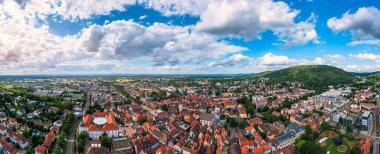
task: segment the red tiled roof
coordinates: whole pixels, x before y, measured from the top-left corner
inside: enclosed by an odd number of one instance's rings
[[[117,123],[115,119],[113,114],[112,113],[104,112],[95,112],[93,115],[94,117],[106,117],[107,121],[108,122],[104,125],[99,127],[94,124],[92,124],[92,122],[94,119],[92,116],[92,115],[88,114],[83,118],[83,123],[85,127],[88,127],[88,130],[93,131],[103,131],[114,130],[118,130]]]
[[[245,130],[250,132],[251,131],[255,128],[253,126],[249,126],[245,128]]]
[[[107,116],[107,112],[95,112],[93,113],[94,117],[106,117]]]
[[[57,125],[55,125],[51,127],[51,131],[52,130],[56,132],[58,132],[59,128]]]
[[[369,154],[370,153],[371,143],[370,138],[368,137],[366,138],[365,138],[361,145],[361,153],[364,154]]]
[[[292,151],[290,147],[286,147],[288,148],[281,149],[280,151],[274,152],[274,154],[291,154]]]
[[[10,153],[16,153],[16,149],[15,146],[2,139],[0,139],[0,143],[1,145],[4,149],[5,150]]]
[[[43,145],[47,147],[50,147],[51,143],[54,142],[55,138],[55,133],[52,131],[48,133],[44,141]]]
[[[38,145],[35,149],[35,152],[37,152],[45,154],[46,150],[46,147],[42,145]]]
[[[247,146],[245,145],[252,146],[254,145],[254,140],[241,140],[240,142],[241,146]]]
[[[107,119],[107,124],[110,124],[117,125],[116,121],[113,114],[111,113],[109,113]]]
[[[59,119],[58,121],[57,119],[57,124],[62,124],[63,123],[61,119]]]
[[[95,125],[96,124],[91,124],[88,128],[88,130],[93,131],[99,131],[102,130]]]
[[[249,153],[249,149],[246,147],[242,147],[241,150],[242,154],[246,154]]]
[[[104,125],[101,129],[102,130],[108,131],[109,130],[118,130],[118,127],[112,124],[108,124]]]
[[[258,99],[257,104],[267,104],[268,103],[267,99],[261,99],[263,100],[259,100]]]
[[[89,114],[87,114],[84,118],[83,120],[84,126],[88,127],[91,123],[93,120],[92,116]]]
[[[12,131],[8,131],[8,135],[19,142],[21,142],[23,144],[29,141],[28,140],[26,137],[25,137]]]
[[[165,112],[159,112],[161,113],[157,113],[157,117],[160,118],[166,117],[167,115],[167,113]]]
[[[254,149],[253,153],[256,154],[263,154],[264,153],[264,149],[261,147],[257,148],[254,148]]]

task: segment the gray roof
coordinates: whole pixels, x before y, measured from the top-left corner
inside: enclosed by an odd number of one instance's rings
[[[369,117],[371,112],[369,111],[365,111],[362,116],[363,117]]]

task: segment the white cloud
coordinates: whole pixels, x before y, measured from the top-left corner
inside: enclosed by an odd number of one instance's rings
[[[90,55],[79,48],[76,44],[76,38],[72,36],[63,37],[59,37],[50,33],[49,31],[49,27],[45,26],[37,28],[18,20],[13,20],[10,18],[5,20],[1,20],[2,27],[0,30],[0,63],[4,65],[9,69],[13,69],[32,68],[42,70],[53,67],[57,64],[66,61],[79,59]]]
[[[326,59],[333,60],[337,60],[345,58],[345,56],[338,54],[327,54],[329,55],[325,55],[324,58]]]
[[[166,16],[179,15],[183,15],[187,14],[191,15],[196,16],[200,15],[207,7],[209,3],[214,0],[137,0],[139,4],[143,4],[145,6],[149,8],[151,8],[160,12],[164,15]]]
[[[157,23],[147,27],[138,24],[130,20],[126,21],[115,21],[109,24],[102,26],[94,25],[83,31],[82,41],[89,51],[100,51],[96,54],[101,57],[118,57],[121,59],[132,59],[142,57],[150,58],[154,63],[154,65],[175,65],[179,63],[200,62],[212,58],[216,58],[231,53],[236,53],[247,49],[245,48],[233,45],[226,42],[220,41],[215,37],[209,35],[192,32],[192,27],[169,26],[165,24]]]
[[[380,12],[377,8],[373,7],[362,7],[364,8],[359,8],[355,13],[351,14],[349,13],[351,12],[347,12],[340,18],[334,17],[328,20],[327,24],[328,24],[329,28],[336,32],[346,31],[350,31],[353,37],[354,41],[349,44],[350,45],[369,44],[375,45],[379,45],[380,33],[380,23],[378,22],[380,18]]]
[[[142,20],[146,19],[147,17],[147,15],[142,15],[144,16],[140,16],[139,19]]]
[[[360,53],[356,54],[350,54],[349,57],[354,58],[361,59],[359,60],[364,60],[379,61],[380,63],[379,59],[380,61],[380,55],[376,55],[371,53]]]
[[[219,36],[233,37],[238,38],[243,38],[247,40],[251,40],[256,38],[260,38],[260,33],[269,30],[273,31],[275,35],[279,37],[279,41],[284,42],[283,46],[286,47],[297,45],[303,45],[311,41],[315,43],[319,43],[317,34],[315,30],[315,23],[317,17],[313,14],[308,20],[297,23],[294,20],[300,11],[291,9],[286,3],[280,1],[274,2],[271,0],[221,0],[219,1],[212,1],[204,12],[201,13],[200,18],[201,21],[197,23],[196,28],[197,30]]]
[[[307,44],[308,42],[319,43],[318,35],[315,30],[317,16],[313,14],[305,21],[298,19],[300,11],[292,9],[290,5],[280,1],[264,0],[174,0],[117,0],[113,1],[99,0],[93,3],[86,1],[62,0],[53,1],[47,0],[0,0],[0,69],[2,73],[61,72],[120,72],[157,73],[164,72],[195,73],[199,72],[208,73],[212,71],[219,73],[233,72],[237,73],[241,71],[248,72],[260,70],[277,69],[294,65],[325,64],[340,60],[368,60],[375,63],[380,61],[380,56],[370,53],[361,53],[354,55],[328,55],[309,60],[290,58],[286,56],[268,53],[260,57],[253,58],[242,54],[247,48],[232,44],[222,38],[226,37],[241,38],[246,40],[261,39],[261,34],[265,31],[272,31],[284,47]],[[65,20],[75,21],[109,14],[113,10],[125,11],[125,5],[133,5],[141,4],[148,8],[154,9],[166,16],[188,15],[195,16],[200,16],[201,21],[194,25],[186,26],[174,26],[170,24],[156,23],[146,26],[133,21],[109,21],[102,25],[95,25],[91,22],[87,22],[87,28],[82,29],[80,33],[63,37],[52,34],[46,20],[48,16],[52,16],[56,21]],[[355,40],[348,45],[369,44],[379,45],[379,25],[373,17],[378,17],[379,11],[375,8],[363,8],[352,14],[346,13],[341,19],[333,18],[329,20],[329,25],[335,32],[350,30],[358,40]],[[354,65],[339,65],[348,68],[355,69]],[[364,69],[373,70],[367,66],[362,65]],[[143,20],[147,16],[142,16],[138,19]],[[198,67],[207,66],[209,70]],[[224,69],[214,69],[210,67],[218,67]],[[360,69],[361,65],[357,65],[356,69]]]
[[[52,15],[55,20],[59,20],[61,16],[63,20],[78,21],[76,20],[86,19],[90,18],[96,15],[105,15],[109,14],[112,10],[124,11],[126,5],[131,5],[136,4],[136,0],[111,0],[113,1],[105,0],[88,1],[82,0],[53,0],[55,1],[47,0],[4,0],[3,4],[0,7],[0,14],[6,14],[14,18],[18,18],[22,20],[26,20],[27,24],[28,23],[35,25],[38,19],[45,20],[47,16]]]
[[[286,56],[282,55],[276,55],[270,52],[269,52],[260,57],[255,58],[255,60],[251,60],[249,64],[246,68],[252,72],[260,72],[270,70],[274,70],[281,69],[287,67],[301,65],[318,65],[327,64],[327,62],[325,59],[318,57],[313,60],[299,59],[290,58]]]
[[[217,61],[211,62],[206,66],[211,67],[221,67],[219,68],[231,67],[237,65],[237,64],[242,62],[245,61],[253,60],[253,59],[247,56],[243,55],[239,53],[234,55],[233,55],[226,59],[221,60]]]
[[[159,23],[155,23],[150,26],[143,26],[133,21],[114,21],[101,26],[99,25],[91,25],[75,35],[60,37],[51,33],[46,23],[36,27],[37,20],[42,19],[46,19],[47,15],[63,16],[64,19],[75,20],[89,18],[93,15],[100,14],[106,14],[113,10],[121,10],[123,3],[128,4],[132,1],[113,1],[106,4],[102,1],[87,4],[83,1],[64,1],[58,6],[56,2],[36,1],[21,1],[17,3],[13,1],[7,0],[0,5],[0,24],[2,27],[0,30],[0,65],[4,73],[24,73],[29,71],[48,72],[53,70],[64,71],[68,69],[83,68],[87,66],[92,67],[91,65],[83,64],[80,62],[84,59],[101,60],[108,61],[117,60],[121,61],[142,58],[148,63],[161,67],[172,68],[178,64],[183,64],[193,62],[200,63],[210,59],[216,59],[225,55],[238,53],[247,49],[243,47],[232,45],[228,42],[219,40],[219,38],[211,35],[195,32],[193,26],[175,26]],[[111,64],[99,64],[93,67],[102,67],[101,71],[109,66],[109,69],[112,70]],[[76,66],[77,62],[82,64]],[[95,7],[90,7],[93,5],[98,5]]]
[[[327,62],[325,60],[319,57],[315,58],[312,62],[314,64],[318,64],[319,65],[324,64]]]
[[[91,2],[83,0],[62,0],[60,4],[56,6],[57,13],[62,16],[65,19],[75,20],[80,19],[85,19],[89,18],[93,15],[104,15],[108,14],[113,10],[123,11],[125,10],[124,6],[127,5],[135,4],[135,0],[115,0],[109,1],[111,0],[96,0],[96,2]]]
[[[380,65],[378,64],[371,65],[363,64],[352,64],[344,66],[342,68],[347,71],[352,72],[374,72],[379,70],[380,69]]]
[[[260,63],[260,64],[268,66],[281,65],[287,65],[292,64],[296,62],[298,62],[299,61],[295,59],[291,59],[286,56],[279,55],[275,55],[271,53],[268,53],[263,56],[259,58],[261,62]]]
[[[349,46],[364,45],[375,45],[380,46],[380,40],[360,40],[356,41],[353,41],[348,44]]]

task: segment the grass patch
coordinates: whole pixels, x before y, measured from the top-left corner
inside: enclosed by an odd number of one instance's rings
[[[350,152],[350,146],[347,142],[343,141],[342,145],[338,146],[334,145],[336,144],[334,143],[332,138],[328,138],[325,142],[321,143],[322,148],[326,151],[330,151],[331,154],[349,154]]]

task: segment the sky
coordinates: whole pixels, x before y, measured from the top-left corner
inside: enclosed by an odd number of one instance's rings
[[[255,73],[299,65],[329,65],[338,67],[351,72],[367,72],[380,71],[380,0],[212,0],[0,0],[0,75],[50,74],[218,74]]]

